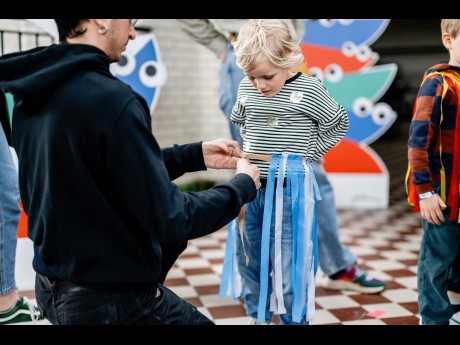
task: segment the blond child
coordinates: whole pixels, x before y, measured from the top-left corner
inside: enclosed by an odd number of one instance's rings
[[[244,299],[251,324],[262,324],[271,323],[275,311],[279,314],[280,324],[308,324],[313,315],[314,303],[314,274],[317,266],[315,225],[312,206],[314,177],[308,162],[318,160],[345,136],[349,122],[345,109],[333,99],[318,79],[299,72],[291,74],[290,69],[299,66],[304,60],[297,37],[292,29],[285,21],[276,19],[250,20],[241,27],[234,46],[238,66],[246,73],[239,86],[238,97],[231,114],[231,121],[240,126],[243,139],[243,150],[250,161],[260,168],[262,185],[254,201],[246,205],[243,232],[237,243],[238,269],[242,278]],[[301,169],[301,179],[295,178],[294,169]],[[279,172],[274,182],[274,170]],[[305,191],[305,194],[296,194],[297,190]],[[281,182],[275,188],[276,180]]]

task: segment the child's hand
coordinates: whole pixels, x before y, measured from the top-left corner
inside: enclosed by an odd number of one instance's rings
[[[447,206],[443,201],[441,197],[437,194],[433,194],[430,198],[424,199],[420,201],[420,213],[423,219],[424,219],[430,223],[439,225],[445,221],[442,210],[446,208]]]

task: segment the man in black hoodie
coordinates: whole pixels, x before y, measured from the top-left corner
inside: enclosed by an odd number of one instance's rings
[[[20,194],[28,220],[28,235],[34,243],[33,267],[37,273],[35,291],[39,308],[52,324],[213,324],[209,319],[161,284],[168,266],[162,268],[162,249],[217,231],[237,216],[242,205],[254,199],[259,181],[259,169],[245,160],[236,141],[222,139],[161,149],[152,134],[149,107],[143,98],[109,72],[109,64],[119,60],[129,40],[135,39],[134,19],[56,19],[61,43],[0,57],[0,89],[13,95],[15,105],[13,113],[13,144],[18,154]],[[231,181],[201,192],[181,192],[172,181],[185,173],[208,168],[236,168],[236,175]]]

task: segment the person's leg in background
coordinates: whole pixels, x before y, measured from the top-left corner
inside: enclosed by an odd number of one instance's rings
[[[232,139],[238,141],[240,148],[243,149],[243,140],[240,134],[240,127],[232,123],[230,119],[232,109],[237,99],[238,87],[241,81],[245,77],[244,72],[240,69],[236,63],[236,57],[231,42],[228,42],[226,56],[221,66],[220,73],[219,106],[221,110],[227,118],[228,123],[231,136]],[[245,212],[245,206],[243,206],[238,217],[238,221],[241,227],[242,225]]]
[[[318,237],[318,257],[319,265],[326,277],[323,281],[323,287],[327,289],[338,290],[351,290],[363,293],[378,293],[385,289],[385,282],[371,277],[364,271],[357,266],[357,257],[351,252],[349,248],[340,243],[339,234],[339,229],[336,216],[336,209],[335,205],[334,192],[321,161],[316,161],[311,163],[319,188],[322,199],[316,202],[317,237]]]
[[[242,149],[243,147],[243,141],[240,132],[240,127],[230,122],[231,111],[237,99],[238,87],[241,81],[245,77],[244,72],[240,69],[236,63],[236,57],[234,53],[233,47],[230,42],[229,42],[225,59],[221,66],[220,77],[219,104],[220,108],[227,118],[232,139],[238,141]]]
[[[17,290],[15,279],[15,268],[18,226],[20,216],[19,199],[18,173],[14,164],[10,149],[2,127],[0,124],[0,325],[39,320],[40,316],[38,311],[26,297],[19,297]]]

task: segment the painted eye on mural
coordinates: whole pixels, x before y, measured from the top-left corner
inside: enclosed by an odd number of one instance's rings
[[[317,78],[322,81],[324,80],[324,76],[323,72],[319,67],[313,66],[308,68],[308,71],[310,75]]]
[[[343,71],[340,65],[333,63],[334,64],[330,64],[325,68],[324,77],[326,80],[332,83],[336,83],[340,81],[342,79],[343,75]]]
[[[352,109],[356,116],[363,118],[369,116],[371,113],[374,107],[373,103],[368,98],[364,97],[359,97],[354,100],[354,101],[352,105]]]
[[[166,70],[165,66],[161,63],[157,61],[150,60],[143,63],[139,69],[139,79],[145,86],[150,87],[155,87],[163,85],[166,79]]]
[[[338,19],[338,22],[343,25],[348,25],[352,24],[354,20],[352,19]]]
[[[372,51],[368,45],[361,44],[363,45],[358,46],[356,52],[356,59],[357,57],[358,61],[363,62],[367,61],[371,56],[372,55]]]
[[[375,104],[374,108],[372,111],[371,115],[373,122],[377,124],[378,125],[383,125],[393,120],[396,116],[396,114],[394,110],[386,103],[381,102],[376,104]]]
[[[136,66],[136,57],[128,50],[122,53],[120,60],[116,63],[112,63],[110,66],[110,69],[112,73],[116,76],[122,76],[122,77],[126,76],[130,74],[135,70]]]
[[[327,27],[331,27],[336,24],[336,19],[320,19],[319,22],[322,26]]]
[[[355,43],[351,41],[345,41],[342,45],[341,52],[342,50],[343,55],[345,55],[347,57],[353,57],[356,53],[356,48],[357,50]]]

